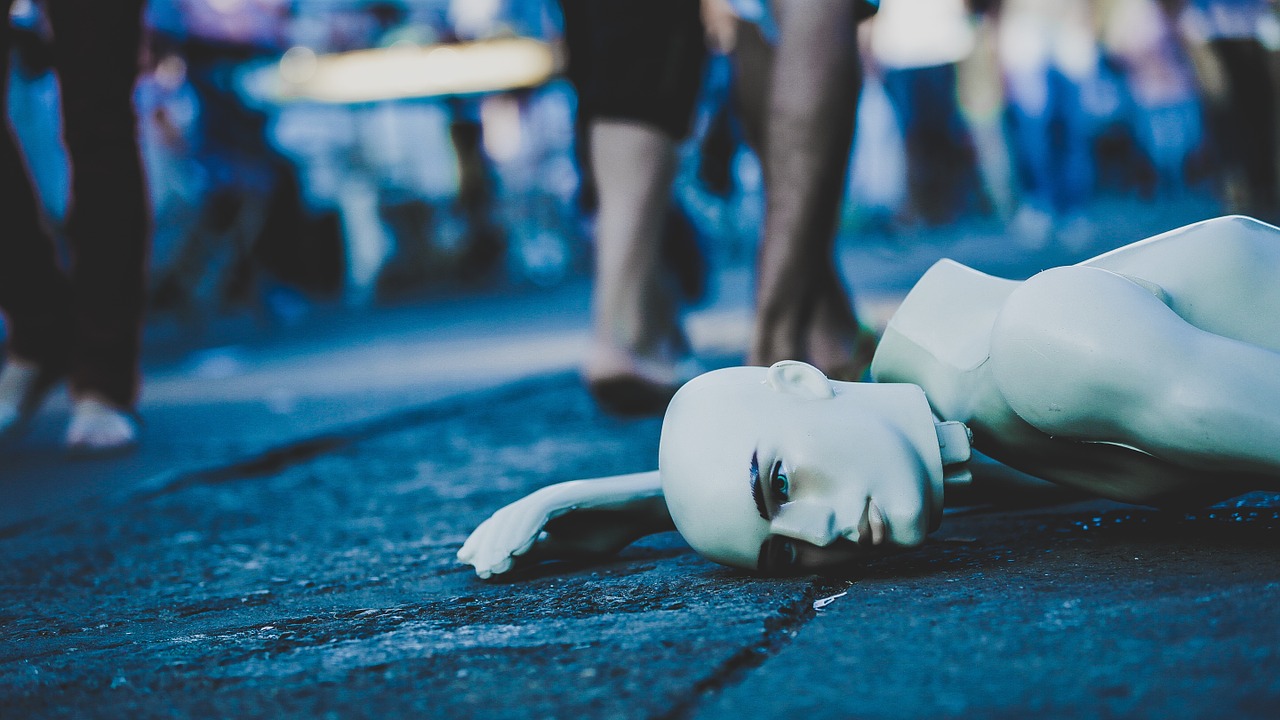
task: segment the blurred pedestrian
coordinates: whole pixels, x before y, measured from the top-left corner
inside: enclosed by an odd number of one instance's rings
[[[875,333],[859,324],[848,289],[835,261],[835,236],[846,184],[862,73],[856,38],[856,23],[875,11],[877,3],[860,0],[779,0],[768,6],[761,0],[703,0],[709,36],[717,48],[731,53],[738,85],[735,92],[747,139],[763,162],[766,208],[756,273],[756,311],[748,355],[749,365],[768,365],[783,359],[805,360],[819,367],[831,377],[858,380],[868,367],[875,345]]]
[[[1094,171],[1091,153],[1092,123],[1085,107],[1084,92],[1097,76],[1099,54],[1092,2],[1048,0],[1002,0],[999,11],[998,50],[1013,122],[1012,141],[1023,180],[1020,206],[1011,223],[1014,238],[1029,249],[1041,249],[1056,239],[1071,250],[1080,250],[1092,243],[1093,229],[1083,211],[1093,192]]]
[[[1248,214],[1275,222],[1280,219],[1277,162],[1277,85],[1274,49],[1280,45],[1280,16],[1270,0],[1182,0],[1179,26],[1195,63],[1198,81],[1208,108],[1209,126],[1222,166],[1224,195],[1228,211]]]
[[[1175,196],[1186,189],[1185,167],[1188,157],[1202,144],[1201,111],[1192,69],[1185,55],[1172,19],[1157,0],[1114,0],[1102,19],[1104,49],[1109,57],[1121,67],[1131,108],[1129,120],[1137,144],[1150,162],[1155,173],[1155,194],[1165,197]]]
[[[53,238],[41,221],[38,200],[11,130],[0,133],[0,199],[8,228],[0,239],[0,304],[10,328],[4,368],[0,371],[0,436],[17,434],[37,410],[46,394],[60,379],[70,376],[72,407],[65,443],[73,451],[111,451],[130,447],[137,441],[138,427],[134,412],[138,389],[138,366],[148,232],[148,209],[136,135],[137,125],[132,99],[140,49],[142,0],[48,0],[46,6],[52,34],[53,64],[61,86],[62,129],[72,171],[71,199],[66,232],[69,245],[69,269],[61,268]],[[7,84],[12,33],[7,22],[0,31],[0,76]],[[6,19],[14,0],[0,0]],[[0,94],[7,115],[7,92]]]
[[[258,0],[231,4],[206,0],[150,0],[152,42],[181,58],[198,107],[191,152],[205,182],[195,219],[176,242],[176,247],[158,268],[152,296],[153,308],[194,316],[204,303],[220,307],[251,305],[261,298],[271,310],[271,281],[264,280],[262,270],[285,283],[325,295],[337,290],[338,243],[334,233],[315,220],[304,203],[298,168],[269,138],[269,117],[265,109],[247,104],[237,86],[237,74],[247,63],[277,58],[286,47],[290,4],[285,0]],[[305,306],[292,298],[283,313],[305,312]],[[287,290],[280,297],[292,297]]]
[[[582,372],[588,388],[605,409],[621,414],[660,413],[688,373],[682,368],[690,350],[679,321],[680,292],[676,278],[664,264],[662,255],[671,207],[671,187],[675,176],[678,143],[688,134],[701,80],[705,49],[698,5],[687,0],[562,0],[569,59],[568,74],[578,93],[578,138],[586,147],[580,154],[596,197],[595,246],[595,281],[591,303],[592,341]]]
[[[678,321],[675,291],[660,262],[661,240],[675,166],[676,141],[687,132],[702,61],[704,31],[709,45],[732,56],[735,80],[734,97],[747,142],[763,160],[766,209],[756,277],[757,308],[748,356],[749,363],[766,365],[780,359],[810,360],[834,377],[855,379],[864,373],[875,346],[874,333],[860,326],[833,254],[836,227],[846,181],[861,74],[855,35],[857,21],[875,11],[872,3],[841,0],[781,0],[769,8],[762,3],[706,0],[691,14],[687,3],[673,3],[662,16],[654,3],[565,1],[564,5],[571,75],[580,91],[580,117],[588,118],[588,153],[598,195],[596,285],[592,303],[593,342],[583,373],[594,395],[607,409],[659,413],[682,380],[681,360],[689,351]]]
[[[897,0],[885,6],[869,23],[868,69],[879,75],[895,110],[902,131],[907,157],[907,207],[902,214],[907,221],[938,225],[953,221],[964,211],[974,209],[980,202],[976,191],[980,188],[972,140],[958,104],[958,64],[974,52],[975,31],[965,0]]]

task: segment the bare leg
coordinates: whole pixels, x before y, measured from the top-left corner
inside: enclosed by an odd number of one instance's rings
[[[757,271],[757,313],[749,357],[751,364],[766,365],[782,359],[808,360],[827,372],[847,363],[857,341],[858,327],[846,289],[833,268],[834,235],[845,183],[861,76],[855,41],[854,5],[846,0],[777,0],[781,36],[775,53],[769,97],[763,161],[766,185],[766,218]]]
[[[660,270],[661,234],[675,168],[675,140],[658,128],[640,123],[598,119],[591,123],[591,159],[599,200],[596,239],[596,277],[592,301],[593,343],[584,371],[588,383],[595,384],[619,378],[630,378],[673,388],[677,382],[674,351],[670,342],[677,329],[676,308],[671,288],[664,283]]]

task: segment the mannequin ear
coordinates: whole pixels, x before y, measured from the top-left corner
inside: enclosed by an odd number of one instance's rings
[[[824,374],[814,366],[799,361],[787,360],[775,363],[768,369],[767,383],[776,391],[815,400],[832,398],[834,394],[830,382]]]

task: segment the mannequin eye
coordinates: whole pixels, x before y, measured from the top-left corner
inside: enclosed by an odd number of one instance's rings
[[[789,501],[790,487],[790,483],[788,475],[782,466],[781,460],[774,462],[770,476],[770,488],[773,498],[778,505],[780,505]]]

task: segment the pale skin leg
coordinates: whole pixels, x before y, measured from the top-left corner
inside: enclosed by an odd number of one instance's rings
[[[591,124],[591,159],[600,201],[596,232],[596,278],[592,298],[593,346],[584,371],[588,381],[620,375],[638,375],[657,382],[675,382],[667,345],[676,325],[676,306],[670,289],[664,285],[660,270],[661,233],[676,165],[674,139],[655,127],[633,122],[596,119]]]
[[[765,229],[759,253],[756,285],[757,311],[748,362],[766,366],[782,359],[806,359],[834,377],[843,377],[857,346],[858,330],[848,293],[834,269],[833,250],[835,228],[843,195],[861,75],[856,46],[854,4],[846,0],[779,0],[774,4],[780,27],[779,45],[774,49],[771,80],[767,90],[762,159],[766,185]]]

